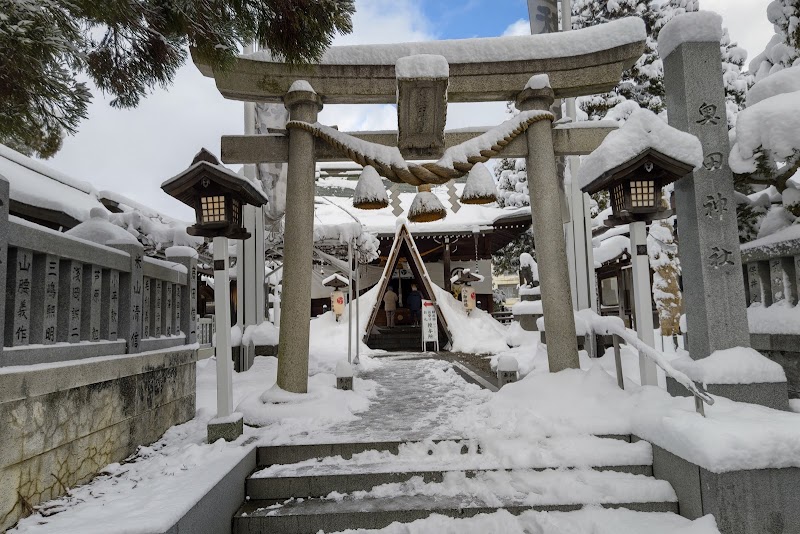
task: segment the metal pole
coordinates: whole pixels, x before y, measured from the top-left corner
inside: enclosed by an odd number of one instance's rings
[[[233,411],[232,384],[233,362],[232,363],[231,338],[230,286],[229,273],[228,239],[224,237],[214,237],[213,242],[215,299],[216,341],[217,399],[217,418],[230,416]]]

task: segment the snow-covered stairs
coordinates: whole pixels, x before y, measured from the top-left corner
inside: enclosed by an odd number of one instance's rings
[[[623,437],[572,436],[546,439],[533,445],[537,450],[523,451],[511,460],[507,454],[497,455],[484,451],[473,441],[351,443],[273,447],[263,447],[258,450],[259,469],[247,479],[247,500],[234,517],[234,534],[265,533],[302,534],[360,528],[382,528],[396,521],[409,522],[435,513],[453,517],[467,517],[503,509],[515,514],[530,510],[576,510],[587,504],[626,508],[646,512],[677,512],[676,494],[668,483],[652,478],[652,452],[647,442],[628,443]],[[495,452],[519,450],[520,444],[509,441],[491,444]]]

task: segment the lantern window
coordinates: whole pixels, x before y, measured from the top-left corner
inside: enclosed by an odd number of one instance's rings
[[[236,225],[240,225],[241,219],[241,209],[239,200],[234,198],[231,202],[231,214],[232,224]]]
[[[655,204],[655,184],[653,180],[635,180],[631,182],[631,204],[632,208],[640,208],[653,207]]]
[[[226,221],[225,206],[225,197],[222,195],[216,195],[212,196],[205,196],[201,198],[202,216],[203,223],[222,222]]]
[[[612,197],[612,207],[615,212],[621,212],[624,208],[624,188],[623,184],[617,184],[613,189],[611,193]]]

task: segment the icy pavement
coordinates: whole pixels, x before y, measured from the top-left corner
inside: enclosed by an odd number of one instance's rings
[[[464,409],[487,401],[492,397],[489,392],[465,381],[453,370],[451,363],[430,359],[415,359],[403,360],[395,359],[365,372],[359,373],[360,378],[375,381],[378,385],[377,394],[368,411],[359,414],[360,418],[331,429],[334,435],[352,440],[356,435],[359,441],[394,441],[455,438],[459,437],[455,424]]]

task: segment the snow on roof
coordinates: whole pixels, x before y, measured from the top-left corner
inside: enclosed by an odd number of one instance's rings
[[[399,58],[396,63],[395,68],[396,78],[401,79],[445,78],[449,77],[449,66],[447,61],[442,55],[426,54],[418,54]]]
[[[608,171],[634,158],[649,149],[655,150],[667,156],[697,168],[702,162],[702,146],[697,137],[670,126],[650,110],[640,109],[632,113],[629,118],[619,129],[608,134],[599,147],[590,154],[582,158],[580,170],[577,175],[578,186],[583,189]]]
[[[779,71],[769,76],[758,82],[749,89],[746,96],[746,102],[748,107],[752,106],[768,98],[781,94],[800,91],[800,63],[798,65]]]
[[[734,172],[743,174],[756,171],[756,157],[763,151],[768,151],[778,162],[794,157],[800,145],[800,90],[794,92],[775,95],[746,108],[738,114],[736,128],[736,141],[731,150],[729,161],[730,167]]]
[[[10,185],[10,198],[23,204],[64,213],[78,221],[89,220],[92,208],[104,208],[97,198],[97,192],[89,183],[72,178],[28,157],[0,144],[0,174],[8,180]]]
[[[327,285],[335,280],[345,284],[345,285],[349,285],[349,281],[343,276],[337,273],[335,273],[323,279],[322,282],[323,285]]]
[[[722,18],[719,14],[708,11],[697,11],[679,15],[670,20],[660,31],[658,35],[658,51],[661,58],[666,58],[676,48],[681,44],[687,42],[712,42],[719,43],[723,36],[722,23]]]
[[[593,256],[596,269],[603,264],[620,256],[623,252],[631,250],[630,241],[629,237],[622,235],[615,235],[601,241],[598,246],[593,249]]]
[[[412,234],[447,232],[471,232],[473,226],[490,227],[498,220],[507,217],[530,216],[530,207],[512,208],[500,208],[496,204],[482,205],[466,204],[456,214],[449,210],[446,218],[436,221],[424,223],[405,222]],[[364,231],[395,235],[396,227],[397,218],[390,207],[374,210],[362,210],[352,207],[351,199],[343,197],[324,197],[328,203],[317,203],[316,208],[316,215],[318,222],[324,225],[353,222],[348,213],[359,219],[364,226]],[[445,186],[435,186],[432,191],[447,209],[449,205],[448,196]],[[400,204],[405,213],[409,209],[416,193],[400,193]]]
[[[431,54],[443,56],[449,64],[483,62],[536,60],[581,55],[644,41],[647,37],[644,22],[639,17],[628,17],[616,21],[569,32],[558,32],[549,34],[403,43],[341,46],[329,47],[319,64],[368,65],[380,65],[395,64],[401,57],[423,54]],[[240,57],[255,60],[276,62],[267,49]]]
[[[100,244],[118,243],[135,244],[139,243],[137,239],[129,232],[109,221],[107,209],[100,207],[95,207],[90,212],[90,219],[80,223],[65,233],[72,236],[77,237]]]

